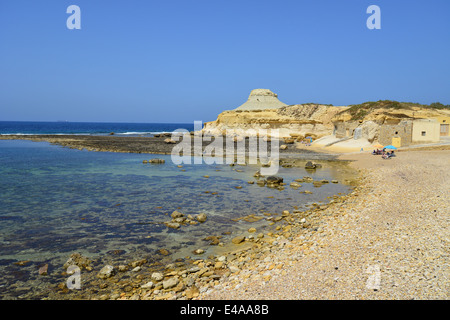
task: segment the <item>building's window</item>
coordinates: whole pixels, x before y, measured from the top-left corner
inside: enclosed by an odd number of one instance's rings
[[[395,133],[397,136],[398,132],[398,131],[396,131]]]
[[[422,131],[421,134],[422,136],[426,136],[426,131]]]

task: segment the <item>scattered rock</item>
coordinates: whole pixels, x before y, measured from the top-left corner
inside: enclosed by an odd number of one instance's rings
[[[164,223],[167,227],[175,229],[181,228],[179,227],[181,226],[180,223],[175,222],[171,221],[166,222]]]
[[[237,266],[233,265],[231,265],[227,268],[229,268],[230,272],[235,273],[240,271],[240,270]]]
[[[79,253],[73,253],[66,262],[63,266],[66,270],[70,265],[75,265],[79,267],[80,269],[84,269],[83,268],[89,271],[93,270],[92,269],[91,265],[90,267],[91,262],[88,258],[83,256]]]
[[[176,144],[176,140],[175,142],[174,140],[170,138],[166,138],[165,140],[164,138],[164,142],[167,144]]]
[[[206,241],[209,241],[209,244],[212,245],[218,245],[220,243],[219,238],[220,237],[214,236],[209,236],[203,239]]]
[[[129,264],[132,268],[136,268],[137,266],[141,266],[146,263],[149,262],[145,259],[140,259],[142,260],[137,260],[130,263]]]
[[[169,289],[174,287],[179,283],[179,279],[176,277],[172,277],[167,280],[163,281],[163,288],[165,289]]]
[[[241,243],[245,240],[245,236],[236,236],[238,237],[234,237],[232,240],[232,243],[236,244],[240,244]]]
[[[151,276],[151,279],[156,282],[162,281],[164,278],[163,274],[159,272],[153,272]]]
[[[170,252],[166,249],[159,249],[158,252],[163,255],[166,256],[170,254]]]
[[[200,255],[206,252],[204,251],[206,250],[201,249],[197,249],[192,252],[195,254]]]
[[[206,221],[207,219],[207,215],[205,213],[201,213],[196,216],[196,220],[202,223]]]
[[[288,139],[284,139],[284,143],[287,144],[293,144],[295,141],[295,139],[291,138],[286,138]]]
[[[179,218],[184,216],[184,214],[180,212],[176,211],[173,211],[171,215],[172,219],[174,219]]]
[[[147,162],[154,164],[161,164],[165,163],[165,160],[164,159],[154,158],[155,159],[151,159]]]
[[[124,272],[129,270],[128,266],[124,265],[119,265],[118,267],[118,271],[120,272]]]
[[[155,284],[151,281],[149,282],[148,282],[140,287],[143,289],[151,289],[154,285]]]
[[[41,266],[38,271],[39,275],[47,275],[48,273],[48,264],[44,264],[46,265]]]
[[[312,163],[311,161],[307,161],[307,163],[305,165],[305,169],[316,169],[316,164]]]
[[[198,297],[200,293],[199,289],[194,285],[193,285],[185,291],[185,295],[187,299],[190,299]]]
[[[272,186],[279,185],[282,183],[283,183],[283,178],[275,176],[270,176],[265,179],[265,180],[268,186]]]
[[[281,151],[282,150],[285,150],[289,147],[288,146],[283,144],[283,145],[280,146]]]
[[[97,275],[98,277],[102,279],[106,279],[114,275],[115,274],[115,270],[113,266],[109,265],[107,265],[103,267]]]

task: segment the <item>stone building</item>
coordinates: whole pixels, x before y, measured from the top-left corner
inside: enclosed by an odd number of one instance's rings
[[[357,139],[363,138],[371,142],[376,140],[383,145],[392,145],[396,147],[408,146],[413,144],[438,142],[440,138],[440,123],[435,119],[412,119],[390,119],[382,124],[377,124],[373,121],[344,121],[334,122],[334,129],[333,134],[339,139],[350,137]]]
[[[411,120],[403,120],[396,124],[384,124],[380,126],[378,138],[378,142],[384,145],[392,145],[396,147],[407,146],[412,143],[412,139],[413,121]]]

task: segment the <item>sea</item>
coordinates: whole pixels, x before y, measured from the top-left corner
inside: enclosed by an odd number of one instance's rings
[[[64,135],[67,134],[92,135],[109,135],[111,132],[117,135],[138,136],[151,136],[155,134],[172,132],[177,129],[185,129],[192,132],[194,128],[194,123],[117,123],[95,122],[69,122],[65,121],[47,122],[13,121],[0,121],[0,134],[7,135],[27,135],[50,134]]]
[[[325,162],[321,168],[312,172],[302,168],[280,168],[277,175],[283,177],[286,184],[282,190],[259,186],[253,174],[261,168],[257,165],[193,164],[174,165],[169,155],[136,154],[77,150],[48,143],[25,140],[0,140],[0,274],[0,299],[40,299],[48,297],[65,278],[63,265],[73,253],[79,253],[94,261],[94,272],[106,264],[118,265],[141,259],[160,265],[188,259],[205,259],[212,255],[220,255],[232,238],[239,235],[251,236],[247,229],[254,227],[258,233],[266,233],[277,227],[267,218],[280,216],[284,210],[307,210],[312,203],[326,204],[336,195],[344,195],[353,189],[346,181],[351,174],[349,168],[333,162]],[[182,128],[192,130],[191,124],[80,123],[60,122],[0,122],[0,134],[80,134],[105,135],[111,133],[127,135],[150,135]],[[194,217],[202,212],[208,216],[205,222],[173,229],[165,226],[174,210]],[[289,183],[308,175],[316,180],[335,179],[340,183],[329,183],[316,188],[310,183],[302,183],[300,188],[290,188]],[[205,238],[215,236],[226,246],[212,245]],[[164,158],[165,164],[150,164],[143,161],[154,158]],[[47,275],[40,275],[38,269],[45,265],[49,266]],[[201,248],[205,253],[198,255],[192,252]],[[308,189],[312,194],[303,193]]]

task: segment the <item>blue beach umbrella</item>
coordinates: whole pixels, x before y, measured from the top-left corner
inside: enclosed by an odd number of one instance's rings
[[[388,149],[390,149],[397,150],[397,148],[391,145],[389,145],[383,148]]]

